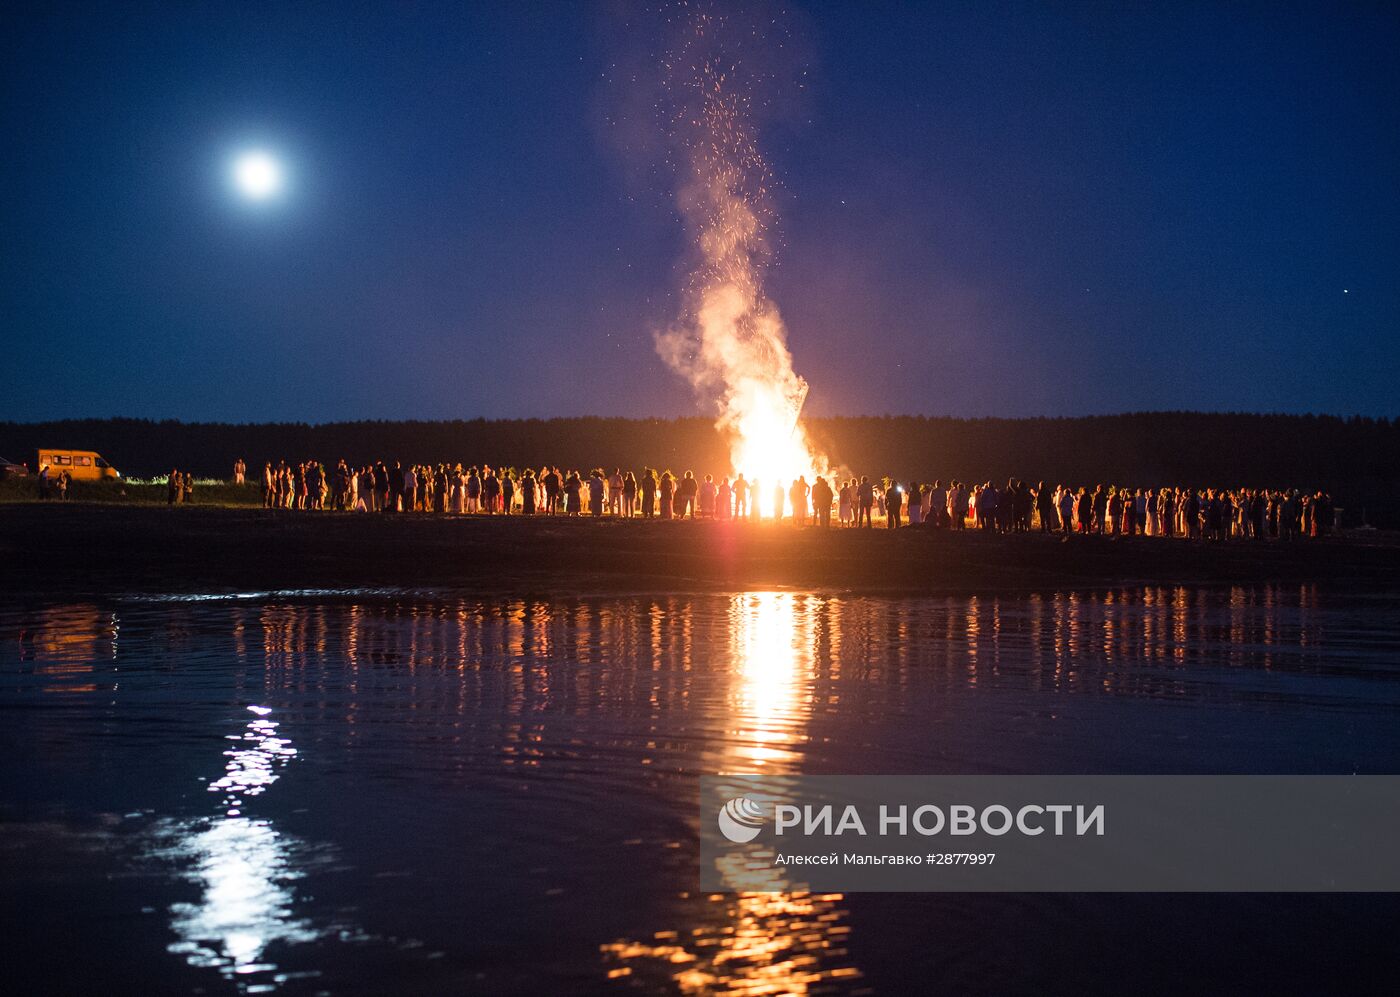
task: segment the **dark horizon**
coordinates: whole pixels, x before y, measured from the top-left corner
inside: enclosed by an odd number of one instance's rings
[[[321,8],[137,4],[83,10],[22,4],[8,9],[1,122],[18,146],[0,167],[0,209],[7,224],[0,308],[8,348],[0,419],[35,420],[128,412],[137,417],[248,421],[705,414],[686,384],[657,357],[652,334],[676,320],[685,241],[668,178],[639,160],[628,103],[649,94],[647,73],[666,30],[656,12],[623,4],[401,9],[363,3]],[[761,122],[759,142],[776,178],[776,262],[766,288],[786,320],[796,371],[810,382],[809,415],[881,411],[1007,417],[1185,410],[1400,415],[1400,287],[1400,109],[1393,49],[1400,9],[1368,3],[1325,9],[1296,4],[1158,10],[816,3],[790,10],[757,59],[793,87]],[[252,204],[231,189],[233,159],[266,148],[286,169],[283,196]]]

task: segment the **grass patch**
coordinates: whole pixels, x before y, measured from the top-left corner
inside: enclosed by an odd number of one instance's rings
[[[74,481],[69,488],[68,501],[114,504],[147,505],[164,505],[167,500],[167,487],[164,481],[107,480],[99,482]],[[240,486],[225,482],[203,482],[197,480],[193,497],[193,505],[259,506],[262,500],[260,487],[251,483]],[[32,475],[25,478],[7,478],[0,481],[0,503],[40,502],[37,476]]]

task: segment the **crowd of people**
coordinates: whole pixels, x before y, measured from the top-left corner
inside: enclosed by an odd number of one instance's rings
[[[638,474],[620,469],[566,470],[553,466],[522,470],[478,466],[375,463],[354,468],[343,460],[330,470],[319,462],[266,464],[261,474],[266,508],[404,513],[441,513],[499,515],[550,515],[637,518],[789,521],[797,525],[872,527],[878,518],[885,528],[920,527],[955,530],[1175,537],[1207,539],[1323,537],[1334,524],[1333,504],[1327,493],[1272,489],[1132,488],[1102,485],[1075,487],[1009,480],[1005,485],[957,481],[901,484],[888,478],[852,477],[830,481],[819,475],[809,484],[803,475],[789,483],[749,481],[743,474],[719,478],[645,468]],[[241,459],[235,469],[236,483],[247,471]]]

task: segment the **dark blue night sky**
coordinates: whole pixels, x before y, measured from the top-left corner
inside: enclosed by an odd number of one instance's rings
[[[683,235],[665,191],[640,189],[607,132],[618,58],[644,57],[654,42],[614,9],[592,4],[110,4],[10,6],[3,16],[3,277],[3,420],[119,415],[243,421],[574,415],[674,415],[698,412],[689,388],[655,356],[651,330],[674,318]],[[1400,8],[1392,4],[967,4],[847,4],[803,4],[788,25],[808,70],[799,107],[764,134],[780,182],[781,259],[768,288],[787,320],[797,370],[810,381],[812,414],[1036,415],[1186,408],[1400,415]],[[289,189],[273,203],[241,202],[227,180],[233,156],[256,145],[286,159]]]

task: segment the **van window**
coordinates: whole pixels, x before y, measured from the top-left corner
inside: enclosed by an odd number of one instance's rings
[[[54,463],[66,466],[71,464],[71,458],[67,455],[54,455]]]
[[[76,466],[91,466],[91,458],[87,456],[75,456],[73,460]]]
[[[106,460],[100,457],[96,458],[96,466],[100,468],[107,468],[110,466]]]

